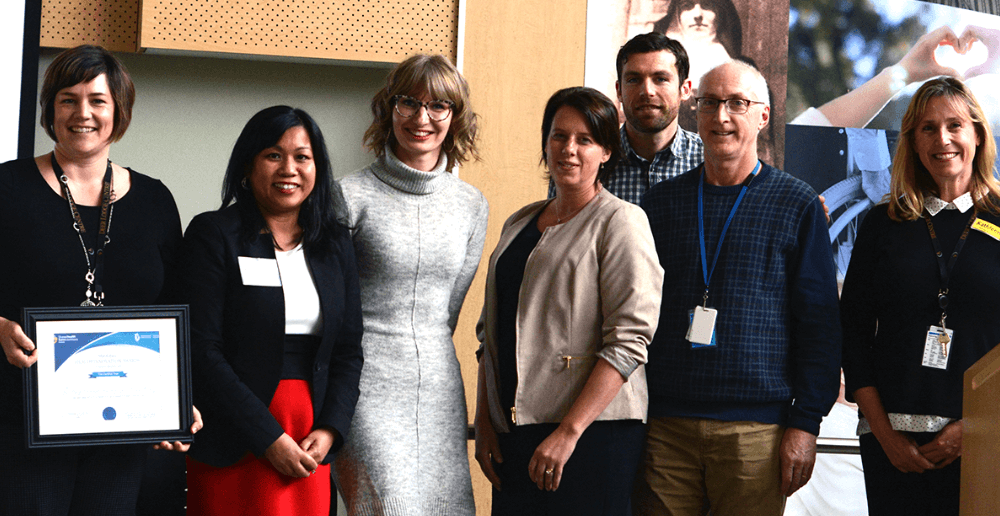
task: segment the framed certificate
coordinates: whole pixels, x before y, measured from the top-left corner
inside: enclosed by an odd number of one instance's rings
[[[27,446],[31,448],[46,447],[191,441],[192,412],[188,306],[170,305],[166,306],[24,308],[24,331],[36,345],[37,362],[24,372]]]

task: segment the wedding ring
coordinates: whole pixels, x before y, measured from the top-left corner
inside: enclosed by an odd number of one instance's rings
[[[545,474],[548,475],[552,475],[554,471],[553,469],[547,469],[546,471],[545,469]]]

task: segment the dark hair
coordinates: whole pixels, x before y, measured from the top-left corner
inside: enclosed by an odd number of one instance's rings
[[[478,117],[471,109],[468,84],[454,65],[442,55],[428,55],[418,54],[408,58],[396,66],[387,77],[386,84],[371,100],[373,120],[363,137],[364,145],[377,156],[383,156],[387,147],[391,147],[396,141],[393,132],[393,120],[394,96],[399,95],[414,95],[423,91],[436,100],[448,100],[454,103],[449,131],[442,145],[442,151],[447,156],[447,170],[472,158],[478,161],[479,157],[477,145]]]
[[[691,9],[695,4],[700,4],[704,10],[712,11],[716,16],[715,21],[716,37],[726,50],[732,59],[742,55],[742,26],[738,11],[731,0],[672,0],[668,9],[667,14],[654,24],[653,30],[665,34],[679,19],[680,13]]]
[[[611,153],[609,160],[602,164],[596,179],[606,183],[614,172],[617,162],[623,155],[618,122],[618,111],[616,106],[607,96],[595,89],[587,87],[570,87],[558,91],[550,97],[545,108],[542,125],[542,156],[541,163],[546,163],[547,157],[545,149],[555,114],[563,106],[572,107],[582,114],[587,122],[588,127],[595,142]]]
[[[240,212],[245,240],[251,241],[267,228],[252,190],[242,185],[252,171],[255,159],[260,152],[275,145],[290,128],[303,127],[310,139],[316,171],[314,188],[300,208],[298,222],[302,230],[302,245],[308,251],[322,251],[326,243],[334,239],[340,231],[345,231],[345,202],[339,186],[333,180],[329,156],[321,130],[311,116],[303,110],[281,105],[267,108],[258,112],[247,122],[235,144],[228,164],[223,182],[221,209],[235,203]]]
[[[679,84],[683,84],[688,78],[690,67],[689,59],[686,51],[681,43],[665,36],[662,32],[651,32],[633,37],[621,47],[617,55],[616,65],[617,69],[617,80],[621,82],[624,67],[630,57],[636,54],[642,54],[659,51],[668,51],[673,54],[675,58]]]
[[[64,51],[57,55],[46,71],[39,99],[40,109],[40,124],[52,140],[57,141],[53,126],[54,122],[54,104],[56,96],[60,90],[93,80],[102,74],[106,76],[110,92],[114,103],[113,128],[110,140],[115,142],[121,139],[130,124],[135,95],[134,86],[126,67],[118,58],[102,47],[91,45],[82,45]]]

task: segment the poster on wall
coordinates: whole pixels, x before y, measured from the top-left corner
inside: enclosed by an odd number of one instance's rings
[[[910,99],[921,84],[932,77],[947,75],[965,80],[986,110],[995,134],[1000,126],[1000,17],[963,9],[912,0],[879,1],[861,0],[833,3],[791,0],[789,26],[787,121],[791,124],[897,130]]]
[[[768,82],[771,107],[771,122],[761,133],[757,148],[762,160],[779,168],[783,166],[784,130],[787,65],[789,6],[788,0],[615,0],[588,4],[588,19],[585,76],[585,85],[596,88],[614,99],[616,74],[615,61],[618,50],[627,40],[636,35],[653,31],[661,32],[683,44],[691,62],[692,98],[682,104],[678,117],[680,126],[691,131],[697,131],[694,99],[701,76],[714,66],[728,59],[740,59],[755,64]]]
[[[878,203],[888,193],[891,163],[903,115],[915,91],[927,80],[944,74],[965,80],[985,110],[995,137],[1000,129],[1000,17],[974,11],[911,0],[820,3],[804,0],[791,0],[789,23],[788,84],[785,170],[807,181],[824,196],[831,213],[830,237],[840,280],[846,271],[858,225],[869,208]]]

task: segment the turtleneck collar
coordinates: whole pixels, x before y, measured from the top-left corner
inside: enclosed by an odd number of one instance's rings
[[[388,145],[385,150],[385,154],[376,160],[376,166],[372,167],[373,173],[382,181],[396,189],[413,194],[430,194],[444,186],[449,178],[446,169],[447,160],[445,155],[442,151],[437,165],[433,170],[426,172],[415,169],[403,163],[392,152]]]

